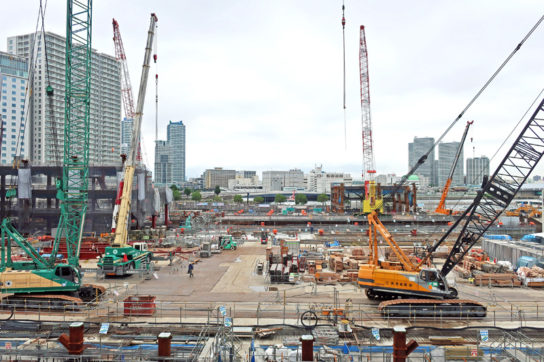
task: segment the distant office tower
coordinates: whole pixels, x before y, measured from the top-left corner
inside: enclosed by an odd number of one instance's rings
[[[228,188],[228,184],[229,180],[232,180],[236,178],[236,170],[227,170],[220,167],[216,167],[213,169],[206,169],[202,176],[204,183],[204,189],[213,189],[217,186],[225,188]]]
[[[130,148],[132,144],[132,127],[134,123],[134,121],[132,118],[128,119],[129,118],[124,118],[121,122],[121,153],[127,155],[129,154]]]
[[[28,124],[28,137],[25,141],[25,148],[29,148],[29,158],[35,164],[62,164],[63,148],[65,61],[65,38],[49,32],[38,32],[29,34],[10,37],[7,38],[8,53],[18,55],[30,59],[34,37],[39,37],[34,49],[35,65],[35,76],[32,84],[33,94],[29,103],[30,108]],[[90,122],[90,140],[89,161],[91,165],[111,165],[120,163],[120,136],[121,104],[120,71],[119,65],[115,57],[97,52],[92,50]],[[46,90],[49,84],[52,88],[53,94],[49,96]],[[47,50],[48,65],[45,61],[45,50]]]
[[[245,171],[238,171],[236,172],[236,176],[240,178],[245,178],[249,179],[254,177],[257,176],[256,171],[247,171],[243,170]]]
[[[282,191],[284,187],[294,187],[298,189],[304,189],[304,173],[299,169],[292,169],[288,171],[263,171],[263,178],[262,182],[263,188],[266,192],[273,191]]]
[[[172,169],[172,182],[176,184],[181,185],[185,180],[185,174],[186,166],[185,161],[186,135],[185,126],[182,121],[176,122],[170,121],[167,127],[167,140],[170,146]]]
[[[444,186],[447,180],[457,151],[460,144],[459,142],[445,142],[439,144],[438,171],[438,185],[442,187]],[[464,163],[463,148],[461,151],[457,165],[456,165],[452,179],[452,185],[455,186],[464,185],[464,178],[463,167]]]
[[[156,184],[169,185],[173,184],[172,177],[172,171],[171,152],[170,147],[167,141],[156,141],[155,146],[155,155],[154,176],[154,180]]]
[[[130,119],[124,118],[121,123],[121,140],[120,149],[121,154],[123,154],[128,155],[128,154],[131,149],[132,134],[133,126],[133,119]]]
[[[466,183],[469,185],[481,185],[484,176],[489,176],[490,160],[485,156],[480,156],[482,157],[468,158],[466,162],[466,169],[467,177]]]
[[[25,58],[12,55],[4,52],[0,52],[0,93],[1,97],[0,118],[2,122],[1,139],[1,155],[0,160],[1,164],[9,164],[13,161],[15,156],[21,156],[26,160],[28,157],[28,149],[25,144],[24,133],[25,126],[24,121],[25,94],[28,78],[28,65]]]
[[[408,150],[409,158],[408,171],[417,163],[421,156],[422,156],[433,146],[434,142],[434,138],[426,137],[418,138],[420,137],[414,137],[414,141],[408,144]],[[433,148],[427,159],[414,173],[418,175],[422,175],[431,182],[437,177],[433,176],[436,174],[435,165],[435,153]]]
[[[346,185],[351,185],[353,181],[351,175],[342,173],[334,172],[326,172],[322,170],[322,165],[316,165],[314,169],[309,172],[306,176],[306,190],[311,192],[324,193],[331,193],[331,184],[338,184],[342,183]]]

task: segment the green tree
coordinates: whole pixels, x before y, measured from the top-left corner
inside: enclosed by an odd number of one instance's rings
[[[181,200],[181,193],[178,188],[175,184],[174,184],[170,186],[171,191],[172,189],[173,199],[177,201],[180,200]]]
[[[308,202],[307,196],[304,194],[296,194],[295,197],[295,202],[297,205],[300,204],[304,205],[305,204]]]
[[[185,188],[184,190],[184,194],[188,197],[191,195],[192,191],[190,188]]]
[[[197,202],[201,200],[202,198],[202,196],[200,192],[198,191],[194,191],[193,193],[192,191],[191,198],[193,201],[197,201]]]
[[[275,197],[274,201],[277,203],[282,203],[286,201],[286,197],[284,195],[280,194],[276,194]]]
[[[213,197],[213,201],[216,202],[221,202],[222,200],[223,199],[219,196],[217,195]]]
[[[220,186],[216,185],[214,191],[215,194],[218,195],[219,195],[221,191]]]
[[[173,190],[173,197],[175,201],[178,201],[182,199],[182,195],[180,191],[178,190]]]
[[[324,203],[328,201],[329,199],[328,195],[323,193],[324,194],[319,194],[317,197],[317,201],[321,203]]]
[[[263,203],[264,201],[264,197],[258,196],[254,198],[254,203],[259,204]]]
[[[234,194],[233,200],[235,203],[239,203],[238,204],[243,202],[243,199],[241,195],[237,194],[235,196]]]

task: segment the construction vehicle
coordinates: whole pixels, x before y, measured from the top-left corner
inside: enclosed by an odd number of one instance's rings
[[[236,250],[237,248],[237,242],[234,241],[232,236],[230,235],[227,235],[223,236],[219,236],[218,239],[218,245],[220,249],[227,250]]]
[[[358,274],[358,285],[365,289],[367,297],[374,300],[383,300],[401,298],[407,299],[391,300],[381,303],[379,308],[385,315],[404,317],[437,315],[444,316],[485,317],[487,307],[476,301],[458,299],[457,290],[447,284],[446,277],[505,210],[544,154],[544,98],[538,106],[503,159],[494,173],[488,180],[485,176],[481,188],[472,203],[441,238],[428,248],[423,258],[416,264],[412,263],[379,220],[375,211],[367,216],[370,224],[369,241],[370,248],[369,263],[360,267]],[[461,230],[441,269],[430,268],[426,266],[433,253],[459,225]],[[377,233],[380,233],[400,261],[400,265],[393,268],[378,260],[378,248]]]
[[[453,178],[454,172],[456,168],[461,153],[470,127],[474,121],[467,122],[467,123],[456,153],[447,179],[442,193],[440,201],[435,211],[437,213],[447,215],[451,215],[453,210],[445,208],[445,203]]]
[[[11,295],[1,301],[30,307],[39,305],[58,306],[75,306],[94,299],[104,292],[104,288],[96,286],[82,284],[82,274],[79,263],[79,255],[88,201],[89,141],[90,105],[91,54],[92,2],[67,0],[66,65],[65,88],[64,150],[62,176],[56,183],[61,212],[59,223],[49,258],[42,257],[29,240],[23,237],[13,226],[9,218],[5,218],[1,224],[0,292]],[[31,260],[25,261],[13,261],[11,249],[14,245],[20,247]],[[65,263],[57,263],[57,257],[60,244],[65,239],[67,254]]]
[[[540,218],[542,215],[542,210],[529,204],[523,204],[521,205],[515,209],[513,209],[505,211],[505,215],[508,216],[520,217],[527,218]]]
[[[268,242],[268,233],[266,231],[262,231],[260,235],[260,242],[261,244],[265,244],[265,246]]]
[[[121,192],[115,230],[114,239],[111,247],[106,247],[104,256],[98,262],[98,268],[106,275],[124,275],[131,274],[133,270],[143,270],[152,271],[152,253],[145,248],[136,248],[128,244],[128,229],[131,207],[132,190],[138,152],[139,146],[141,123],[145,98],[149,68],[157,18],[154,12],[151,16],[142,71],[137,105],[134,119],[131,145],[131,149],[124,164],[123,181],[123,187]]]
[[[207,258],[211,257],[211,243],[209,242],[203,242],[201,245],[200,252],[199,254],[201,258]]]

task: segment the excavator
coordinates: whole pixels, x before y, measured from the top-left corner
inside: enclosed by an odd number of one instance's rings
[[[0,228],[2,241],[0,247],[0,292],[9,295],[1,301],[12,306],[77,306],[97,298],[105,291],[103,287],[91,285],[83,285],[79,261],[79,254],[88,201],[89,126],[91,90],[90,86],[92,58],[91,54],[92,2],[67,0],[67,17],[65,87],[64,150],[62,176],[56,183],[57,189],[57,197],[60,201],[61,214],[50,257],[46,258],[39,254],[30,241],[15,229],[9,218],[3,219]],[[57,254],[60,244],[64,239],[67,245],[67,261],[58,263]],[[15,245],[19,247],[30,260],[15,260],[12,250]]]
[[[453,178],[454,172],[456,168],[461,153],[470,127],[474,121],[468,121],[465,128],[463,135],[455,156],[445,185],[442,193],[440,201],[435,211],[437,213],[447,215],[451,215],[453,210],[445,208],[445,203]]]
[[[446,277],[478,241],[508,206],[544,154],[544,98],[536,109],[491,177],[484,177],[482,185],[471,205],[465,210],[440,239],[427,249],[421,260],[415,264],[404,253],[391,235],[379,220],[375,211],[367,216],[371,226],[369,234],[370,255],[368,264],[361,265],[358,274],[358,285],[365,290],[367,297],[372,300],[384,300],[378,307],[383,315],[399,317],[428,316],[462,316],[478,318],[486,317],[486,306],[476,301],[458,299],[458,291],[448,284]],[[443,244],[449,235],[459,227],[460,232],[441,269],[428,267],[428,263],[434,251]],[[377,238],[378,232],[400,260],[400,265],[391,266],[379,260]]]
[[[105,248],[105,254],[99,261],[97,265],[101,273],[110,276],[121,276],[130,274],[135,270],[145,270],[150,271],[152,267],[151,261],[153,256],[151,252],[147,249],[147,243],[137,243],[133,245],[128,244],[128,231],[131,206],[132,190],[139,144],[142,118],[149,70],[157,19],[154,13],[151,16],[141,77],[137,105],[135,113],[132,135],[131,145],[131,149],[124,164],[122,187],[120,191],[119,209],[117,214],[116,227],[112,246]]]

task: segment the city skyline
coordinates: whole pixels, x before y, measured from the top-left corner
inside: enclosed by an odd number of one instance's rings
[[[93,48],[113,56],[111,20],[114,16],[119,22],[134,88],[138,85],[149,14],[156,11],[158,18],[158,66],[150,70],[159,74],[159,139],[166,139],[166,123],[171,119],[183,119],[190,130],[187,135],[187,177],[198,177],[203,170],[218,165],[229,168],[258,170],[300,168],[306,171],[321,162],[332,172],[347,172],[359,179],[362,160],[358,64],[358,27],[365,24],[369,59],[371,105],[377,174],[402,173],[406,164],[408,143],[416,136],[423,135],[437,139],[494,71],[537,21],[541,5],[536,1],[497,1],[438,3],[428,0],[413,4],[400,1],[384,3],[346,2],[346,140],[344,134],[342,58],[341,2],[303,0],[295,3],[289,1],[228,3],[210,0],[201,6],[186,2],[164,2],[151,6],[145,1],[133,1],[128,12],[125,3],[94,3]],[[533,100],[544,77],[540,71],[540,43],[544,38],[543,29],[538,29],[444,141],[457,141],[465,120],[475,120],[467,150],[475,146],[477,155],[487,155],[491,158],[505,137]],[[39,3],[34,2],[3,4],[3,10],[13,15],[3,21],[5,36],[32,33]],[[149,82],[142,129],[145,161],[149,168],[153,168],[155,116],[153,82]],[[51,2],[46,13],[46,31],[64,34],[64,4]],[[501,153],[491,161],[491,171],[501,157]],[[542,165],[534,173],[542,175]]]

